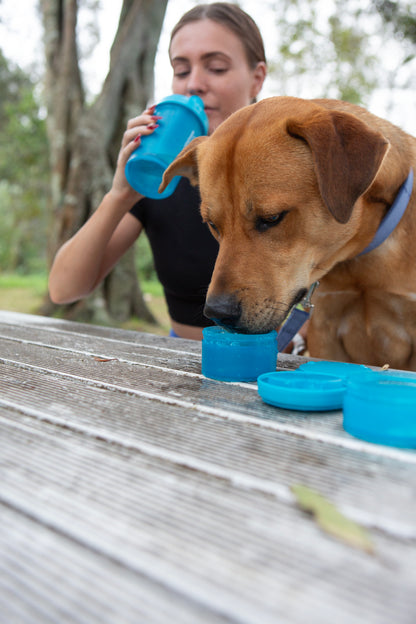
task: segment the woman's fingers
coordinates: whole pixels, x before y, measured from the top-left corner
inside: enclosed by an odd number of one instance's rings
[[[151,134],[159,127],[158,121],[162,118],[154,113],[154,105],[138,116],[133,118],[128,121],[126,130],[123,136],[121,147],[118,157],[117,166],[113,182],[113,188],[121,189],[128,184],[125,175],[125,166],[128,159],[131,155],[140,145],[142,137]]]
[[[144,136],[150,134],[159,127],[160,116],[145,113],[128,121],[127,128],[123,136],[122,147],[126,147],[131,142],[135,140],[138,135]]]

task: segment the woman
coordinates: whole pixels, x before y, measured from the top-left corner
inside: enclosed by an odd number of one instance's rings
[[[212,323],[203,316],[203,307],[218,249],[217,244],[200,217],[199,208],[199,193],[183,177],[172,196],[163,200],[151,200],[140,195],[128,185],[124,172],[127,159],[140,144],[141,137],[159,129],[153,106],[139,116],[129,121],[123,139],[112,186],[95,212],[87,222],[57,253],[50,273],[49,288],[51,299],[56,303],[70,303],[91,293],[145,229],[152,247],[157,273],[164,289],[172,325],[172,334],[183,338],[202,339],[202,328]],[[261,89],[266,75],[266,65],[263,41],[255,22],[236,5],[227,3],[213,3],[194,7],[184,15],[172,31],[169,51],[173,72],[172,91],[177,94],[188,95],[196,94],[203,100],[211,134],[230,114],[254,101]]]

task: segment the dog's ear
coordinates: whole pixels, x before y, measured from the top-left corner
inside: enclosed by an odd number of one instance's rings
[[[205,135],[194,139],[184,148],[166,169],[163,175],[162,182],[158,190],[160,194],[167,186],[174,176],[179,175],[188,177],[193,185],[198,185],[198,174],[197,149],[201,142],[208,138]]]
[[[355,202],[370,186],[378,171],[390,144],[382,134],[372,129],[365,123],[353,115],[339,111],[323,110],[312,114],[304,120],[292,119],[287,120],[287,130],[290,135],[304,139],[308,143],[313,154],[320,192],[327,207],[338,222],[345,223],[349,220]]]

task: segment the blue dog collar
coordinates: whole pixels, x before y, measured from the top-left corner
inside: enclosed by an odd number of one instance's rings
[[[319,286],[319,281],[312,284],[302,301],[293,308],[292,309],[278,333],[278,348],[279,352],[282,352],[292,340],[296,334],[309,318],[310,313],[314,306],[311,302],[311,298],[315,290]]]
[[[360,256],[373,250],[383,243],[393,231],[400,221],[408,205],[411,196],[413,184],[413,170],[411,169],[407,178],[399,190],[395,200],[387,213],[381,222],[377,231],[372,241],[359,255]]]

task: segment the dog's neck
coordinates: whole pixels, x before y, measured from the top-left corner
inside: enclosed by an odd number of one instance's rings
[[[393,231],[400,221],[408,205],[411,196],[413,184],[413,170],[411,169],[407,178],[401,187],[393,203],[380,224],[378,229],[370,244],[359,254],[360,256],[370,252],[383,243]],[[320,282],[315,282],[309,290],[307,295],[301,303],[293,308],[289,316],[281,328],[278,334],[278,346],[280,352],[290,343],[296,333],[309,317],[310,310],[313,306],[310,301],[311,295]]]
[[[408,205],[411,196],[413,184],[413,170],[411,169],[408,176],[403,184],[400,188],[394,202],[381,222],[377,231],[372,241],[359,255],[360,256],[370,252],[383,243],[393,231],[400,221]]]

